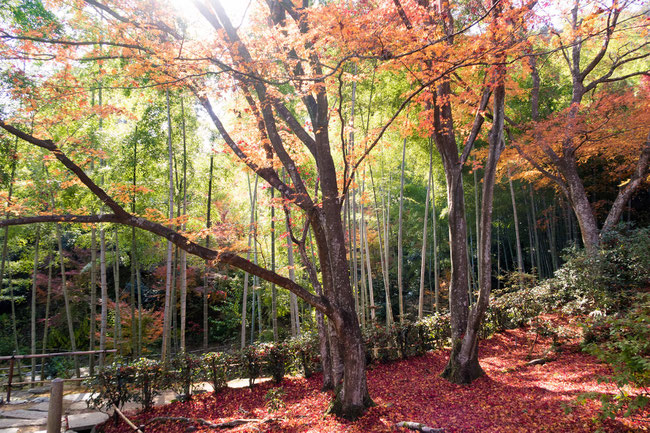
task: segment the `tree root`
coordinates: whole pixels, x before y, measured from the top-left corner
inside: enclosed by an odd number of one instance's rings
[[[260,419],[235,419],[230,421],[219,423],[215,423],[199,418],[173,417],[162,417],[155,417],[147,421],[147,424],[160,421],[176,421],[199,424],[210,428],[219,429],[233,428],[244,424],[251,423],[258,423],[264,421]]]
[[[444,428],[433,428],[420,423],[406,421],[402,421],[395,424],[396,427],[401,427],[411,429],[409,430],[419,431],[423,433],[443,433],[445,432]]]

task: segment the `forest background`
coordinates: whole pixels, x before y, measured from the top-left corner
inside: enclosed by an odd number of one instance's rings
[[[635,230],[647,228],[649,220],[648,162],[650,158],[648,8],[641,2],[453,2],[401,1],[300,3],[285,1],[252,2],[242,25],[229,18],[219,2],[196,2],[189,22],[174,4],[113,2],[3,1],[1,34],[2,69],[1,152],[2,252],[0,271],[0,354],[117,347],[121,356],[169,357],[171,353],[240,346],[316,332],[325,343],[320,356],[331,359],[332,384],[346,378],[342,413],[349,415],[366,402],[361,330],[450,313],[452,353],[446,374],[454,381],[472,381],[478,373],[477,336],[490,297],[537,284],[581,257],[597,258],[606,234],[619,230],[649,246]],[[610,301],[645,284],[639,269],[635,287],[594,287],[574,298],[584,312],[615,313],[635,303]]]

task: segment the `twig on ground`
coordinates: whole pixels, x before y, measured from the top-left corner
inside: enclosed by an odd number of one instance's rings
[[[144,433],[134,424],[119,410],[117,406],[113,404],[113,408],[114,410],[126,423],[130,427],[136,432],[140,433]]]

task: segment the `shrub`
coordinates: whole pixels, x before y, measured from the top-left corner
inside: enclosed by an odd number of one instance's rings
[[[270,388],[265,395],[266,405],[268,412],[273,413],[286,406],[283,399],[286,393],[282,388]]]
[[[519,327],[527,323],[529,319],[538,315],[544,310],[544,305],[543,301],[548,291],[548,287],[542,286],[527,287],[512,291],[506,290],[506,292],[497,293],[491,299],[486,314],[481,332],[481,336],[484,338],[494,333],[507,329],[511,329]]]
[[[134,367],[116,362],[106,366],[93,377],[85,382],[88,387],[94,391],[92,395],[88,401],[88,405],[100,409],[109,409],[114,405],[120,409],[126,402],[134,399],[133,389],[132,385],[134,381],[135,371]]]
[[[242,375],[249,378],[249,387],[253,387],[256,379],[260,376],[262,369],[262,359],[261,352],[257,346],[253,345],[249,345],[240,351],[241,371]]]
[[[602,405],[601,416],[605,418],[613,418],[618,414],[629,416],[644,408],[650,400],[650,294],[646,293],[638,295],[636,305],[625,314],[617,317],[610,317],[598,319],[587,330],[583,347],[585,351],[612,365],[614,374],[599,380],[615,384],[618,390],[618,394],[614,396],[603,394],[586,393],[581,396],[583,400],[587,398],[600,400]],[[636,387],[640,391],[632,392],[627,388],[631,386]]]
[[[304,333],[296,337],[294,337],[287,342],[289,354],[293,366],[298,370],[302,370],[304,377],[308,378],[318,369],[320,361],[319,344],[318,334],[312,332]]]
[[[367,327],[363,332],[364,341],[366,349],[366,355],[370,362],[388,362],[398,359],[398,353],[395,342],[395,334],[392,328],[386,328],[386,326],[375,323]]]
[[[277,384],[281,383],[286,371],[286,366],[288,359],[288,344],[281,342],[276,343],[266,343],[259,346],[261,359],[266,363],[268,373],[270,373],[274,382]]]
[[[157,361],[145,358],[140,358],[131,365],[133,369],[133,383],[132,381],[133,390],[131,393],[133,400],[141,402],[142,409],[146,411],[152,408],[155,396],[159,395],[164,385],[164,376],[161,364]]]
[[[169,365],[170,369],[166,373],[166,384],[171,388],[179,395],[182,401],[186,401],[191,399],[192,391],[192,384],[200,378],[200,365],[199,358],[188,353],[178,353],[171,361]]]
[[[212,385],[215,393],[227,387],[228,373],[230,366],[233,362],[232,356],[224,352],[210,352],[202,355],[202,361],[200,365],[202,379],[209,381]]]
[[[549,295],[546,300],[550,308],[561,308],[568,313],[584,313],[599,312],[606,315],[630,308],[636,292],[640,289],[650,286],[650,228],[632,229],[629,225],[621,224],[616,229],[602,235],[599,255],[589,256],[585,251],[572,249],[565,256],[566,263],[556,271],[555,276],[545,282],[549,289]]]
[[[418,339],[417,345],[418,345],[417,351],[420,353],[424,353],[425,351],[443,347],[448,344],[451,337],[451,325],[449,313],[434,313],[433,315],[422,318],[416,324]]]

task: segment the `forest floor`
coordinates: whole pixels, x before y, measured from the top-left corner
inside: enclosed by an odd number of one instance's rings
[[[538,331],[545,326],[533,325],[500,333],[480,343],[480,363],[487,374],[469,385],[454,385],[439,376],[446,362],[448,350],[440,350],[404,360],[368,367],[368,381],[370,394],[376,404],[359,421],[351,422],[324,415],[332,394],[320,391],[321,375],[306,379],[297,377],[285,378],[280,385],[284,391],[284,407],[272,412],[267,409],[265,397],[268,390],[278,386],[268,382],[257,385],[252,389],[227,389],[215,396],[211,394],[196,395],[191,402],[179,402],[156,408],[145,414],[126,413],[136,425],[146,425],[146,432],[183,433],[215,430],[207,426],[181,421],[148,421],[155,417],[174,417],[199,418],[218,423],[244,418],[257,420],[229,430],[233,432],[408,432],[394,426],[399,421],[412,421],[443,429],[447,432],[592,432],[598,430],[605,432],[650,431],[649,412],[630,419],[607,420],[603,423],[596,421],[600,404],[592,401],[582,404],[575,403],[578,394],[590,391],[614,393],[613,385],[598,382],[598,377],[611,372],[610,368],[580,351],[578,344],[580,330],[575,321],[557,316],[544,316],[540,320],[555,329],[561,329],[566,337],[559,351],[549,350],[554,340]],[[104,428],[107,433],[132,431],[122,421],[116,426],[110,420]],[[543,357],[549,359],[545,364],[529,365],[529,360]]]

